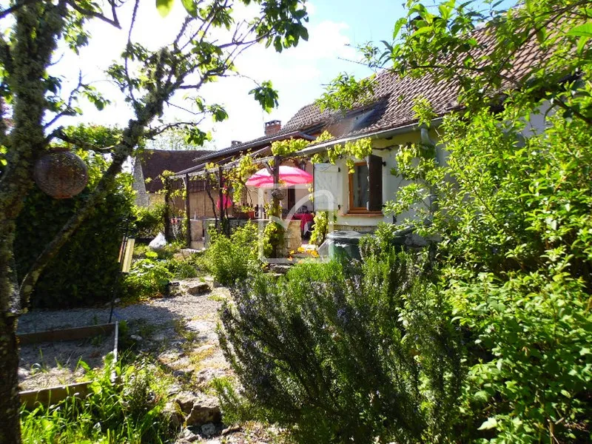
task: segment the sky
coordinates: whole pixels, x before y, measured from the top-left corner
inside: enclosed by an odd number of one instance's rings
[[[261,45],[250,48],[238,59],[237,66],[241,73],[259,82],[270,80],[279,93],[279,107],[269,114],[265,113],[248,93],[255,85],[246,78],[222,79],[199,92],[210,102],[223,104],[230,115],[228,120],[214,125],[209,120],[201,125],[203,130],[212,130],[214,139],[207,147],[222,150],[234,140],[247,141],[264,135],[264,122],[277,119],[285,123],[302,107],[312,102],[323,93],[325,85],[343,71],[362,77],[372,74],[369,69],[351,61],[359,58],[354,47],[370,41],[390,40],[395,21],[404,14],[402,3],[385,0],[314,0],[307,3],[310,17],[308,27],[310,37],[308,42],[301,42],[298,47],[285,50],[280,54]],[[129,8],[121,13],[123,30],[119,30],[95,20],[90,26],[92,36],[90,44],[77,55],[60,47],[59,60],[50,73],[64,77],[64,91],[76,83],[80,71],[85,82],[91,83],[114,102],[100,113],[84,100],[80,102],[84,116],[62,120],[61,125],[83,123],[124,126],[133,114],[116,87],[109,82],[105,71],[124,47],[127,37],[126,25],[129,21]],[[170,41],[185,13],[179,0],[167,18],[159,17],[153,1],[143,0],[140,7],[138,25],[134,31],[134,39],[154,50]],[[168,108],[165,112],[164,121],[172,121],[188,118],[176,108]],[[238,14],[249,14],[239,10]]]

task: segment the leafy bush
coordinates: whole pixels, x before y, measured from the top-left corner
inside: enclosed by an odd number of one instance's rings
[[[311,235],[310,240],[311,243],[317,245],[321,245],[324,241],[328,233],[329,227],[329,211],[317,211],[314,217],[314,224]]]
[[[429,218],[431,225],[411,221],[422,234],[442,236],[438,254],[443,263],[447,297],[462,328],[470,352],[468,356],[469,372],[464,392],[462,413],[473,423],[465,432],[466,439],[499,442],[583,442],[589,440],[592,414],[592,317],[590,310],[590,290],[592,286],[592,216],[592,183],[589,176],[592,163],[592,132],[586,122],[557,115],[549,119],[545,133],[525,140],[520,134],[526,123],[520,118],[533,110],[509,106],[503,114],[480,113],[468,121],[453,116],[446,119],[442,140],[449,150],[448,165],[438,169],[426,162],[421,175],[426,181],[414,183],[414,193],[399,192],[400,200],[392,205],[393,209],[405,209],[435,192],[439,207],[421,214],[420,219]]]
[[[135,226],[137,233],[137,237],[142,238],[152,238],[157,236],[159,232],[164,232],[164,224],[166,209],[166,204],[162,203],[163,204],[156,204],[149,207],[135,207],[135,211],[136,221]]]
[[[159,260],[157,253],[149,251],[145,255],[145,259],[141,259],[134,262],[130,271],[126,277],[125,281],[128,293],[135,296],[153,296],[164,293],[168,284],[173,277],[173,273],[170,270],[167,261]]]
[[[284,245],[285,231],[284,227],[280,224],[276,222],[269,222],[265,227],[262,240],[263,250],[265,257],[274,258],[281,257],[282,249]]]
[[[166,262],[167,267],[176,279],[184,279],[196,277],[198,276],[196,265],[194,265],[194,261],[189,259],[183,260],[172,259]]]
[[[459,337],[450,320],[449,310],[436,283],[431,280],[424,258],[391,251],[377,257],[371,257],[364,263],[351,267],[337,263],[304,263],[293,268],[284,280],[272,281],[261,275],[233,291],[233,302],[225,304],[221,317],[223,326],[219,332],[221,346],[243,389],[244,400],[226,385],[217,384],[223,405],[239,418],[249,411],[258,418],[288,427],[299,442],[308,443],[350,442],[363,443],[386,442],[410,443],[421,442],[445,442],[454,430],[458,400],[463,383]]]
[[[42,273],[31,298],[32,307],[58,308],[89,305],[108,301],[118,284],[120,268],[118,261],[119,248],[132,211],[133,201],[132,178],[130,174],[120,174],[116,180],[115,189],[93,209],[91,215],[81,226]],[[89,185],[82,193],[71,199],[55,200],[36,188],[32,189],[27,196],[24,207],[17,221],[17,229],[15,243],[15,253],[19,276],[24,276],[47,242],[53,238],[66,222],[86,200],[91,190],[108,164],[102,155],[85,152],[78,152],[88,165]]]
[[[164,410],[166,399],[166,387],[162,380],[154,375],[154,369],[146,363],[140,363],[136,366],[123,366],[119,363],[114,365],[112,361],[107,361],[105,368],[99,372],[93,372],[88,366],[86,371],[91,374],[93,381],[90,386],[91,392],[86,398],[70,397],[51,408],[40,406],[31,411],[23,410],[21,414],[22,437],[24,442],[37,444],[78,443],[113,443],[117,442],[138,443],[167,443],[173,437],[175,430]],[[113,369],[121,379],[121,383],[115,383],[110,380]]]
[[[256,225],[249,222],[244,227],[239,227],[228,237],[211,229],[211,242],[209,247],[201,258],[198,259],[198,263],[201,268],[212,275],[216,281],[223,285],[233,285],[236,281],[246,279],[250,273],[258,269],[259,262],[258,257],[258,231]]]
[[[404,235],[401,233],[411,231],[407,229],[401,229],[401,227],[390,223],[379,222],[376,231],[371,235],[364,236],[360,240],[360,249],[361,257],[364,258],[371,256],[379,256],[384,252],[388,252],[394,247],[401,248],[404,243]]]

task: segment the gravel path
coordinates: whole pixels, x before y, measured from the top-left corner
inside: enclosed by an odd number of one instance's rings
[[[197,278],[181,281],[179,294],[175,297],[156,299],[134,305],[115,307],[114,319],[128,322],[130,339],[136,341],[137,350],[152,356],[177,379],[172,395],[188,388],[196,392],[204,391],[211,395],[210,383],[215,377],[228,376],[232,373],[221,351],[215,330],[219,319],[218,312],[223,300],[229,297],[228,289],[221,287],[195,296],[190,294],[190,287],[203,284],[203,280]],[[205,424],[215,430],[214,436],[202,433],[200,426],[183,429],[176,443],[222,444],[273,443],[283,442],[280,431],[250,422],[226,429],[223,424]],[[26,333],[107,323],[109,316],[109,307],[100,308],[53,311],[36,311],[23,315],[19,322],[18,333]],[[21,372],[29,372],[29,368],[21,368]]]
[[[221,304],[215,297],[184,295],[169,298],[153,299],[147,302],[121,307],[115,307],[114,320],[120,320],[132,321],[143,320],[147,323],[156,325],[169,323],[175,320],[188,320],[216,313]],[[33,311],[22,316],[19,321],[18,333],[27,333],[47,331],[56,329],[86,326],[108,323],[109,317],[109,306],[102,308],[78,309],[54,311]],[[222,297],[226,295],[227,290],[223,288],[217,288],[210,294],[218,294]],[[190,283],[191,279],[183,282]]]

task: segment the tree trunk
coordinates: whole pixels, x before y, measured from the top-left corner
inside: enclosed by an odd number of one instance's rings
[[[62,32],[66,10],[66,3],[35,2],[21,7],[15,13],[16,27],[15,42],[10,49],[10,54],[4,57],[3,63],[7,74],[6,79],[14,98],[13,107],[13,130],[5,137],[8,147],[8,164],[0,179],[0,444],[21,444],[19,414],[20,401],[18,394],[18,366],[19,358],[16,331],[18,313],[27,306],[20,300],[15,266],[14,249],[15,222],[23,206],[23,202],[32,184],[32,171],[34,163],[43,153],[47,145],[43,125],[43,119],[47,104],[45,96],[46,89],[44,78],[56,45],[57,36]]]
[[[16,337],[17,318],[0,312],[0,377],[3,381],[0,385],[0,417],[3,425],[0,428],[0,444],[21,444],[19,415],[20,403],[18,385],[18,366],[19,362],[18,347]]]

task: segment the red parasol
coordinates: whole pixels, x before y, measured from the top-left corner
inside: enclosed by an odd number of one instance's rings
[[[285,186],[299,185],[311,183],[313,180],[313,176],[305,171],[298,168],[287,166],[279,166],[279,184]],[[262,169],[256,173],[247,180],[246,185],[259,188],[273,188],[274,184],[273,177],[267,169]]]

